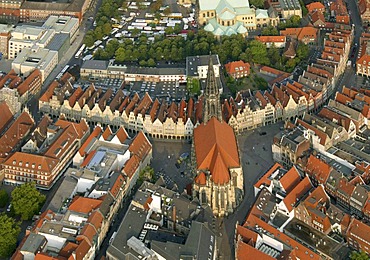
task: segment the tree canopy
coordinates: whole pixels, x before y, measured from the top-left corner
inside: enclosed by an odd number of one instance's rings
[[[353,260],[368,260],[370,259],[368,255],[363,251],[357,252],[359,251],[352,251],[350,255],[350,259]]]
[[[262,0],[251,0],[249,1],[250,5],[254,5],[256,8],[264,8],[264,2],[266,1]]]
[[[46,199],[45,195],[41,194],[36,188],[35,182],[27,183],[17,187],[12,191],[11,195],[12,201],[11,201],[15,214],[21,216],[22,220],[27,220],[31,219],[34,215],[38,213],[44,203]]]
[[[2,208],[6,206],[9,201],[9,197],[7,192],[5,191],[7,190],[1,189],[0,192],[0,208]]]
[[[0,214],[0,258],[6,258],[10,256],[16,248],[17,238],[21,229],[19,223],[14,220],[13,218],[9,217],[5,214]]]

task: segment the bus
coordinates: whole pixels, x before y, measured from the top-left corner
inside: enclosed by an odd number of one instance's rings
[[[82,45],[76,53],[75,56],[76,59],[80,58],[80,57],[84,50],[86,46],[87,45],[83,44]]]
[[[66,65],[60,72],[56,77],[57,81],[58,80],[62,77],[65,72],[67,72],[68,68],[69,70],[70,65]]]

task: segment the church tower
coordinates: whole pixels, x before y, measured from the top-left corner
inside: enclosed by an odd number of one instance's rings
[[[212,56],[210,55],[207,75],[206,84],[203,94],[203,123],[206,124],[211,118],[212,117],[216,117],[221,123],[222,121],[222,115],[221,110],[220,97],[218,85],[216,79],[213,65]]]

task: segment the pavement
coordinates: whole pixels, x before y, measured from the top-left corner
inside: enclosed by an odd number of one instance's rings
[[[283,125],[283,121],[277,124],[265,126],[255,130],[247,131],[237,137],[243,170],[244,178],[244,196],[243,200],[234,213],[225,218],[222,225],[223,231],[223,239],[220,247],[221,259],[234,259],[234,248],[230,245],[234,245],[234,235],[236,223],[243,224],[249,211],[255,200],[254,193],[254,185],[260,177],[261,178],[274,163],[272,155],[271,146],[273,141],[273,137],[278,133]],[[266,132],[266,135],[260,135],[261,132]]]
[[[3,58],[2,60],[1,58],[0,65],[0,71],[7,73],[11,70],[11,66],[12,60],[7,59]]]
[[[181,163],[179,168],[176,167],[176,163],[182,153],[188,153],[190,156],[191,145],[187,141],[163,140],[151,140],[153,147],[153,157],[151,165],[155,172],[156,177],[163,176],[166,183],[171,189],[174,184],[176,184],[180,193],[182,193],[188,184],[192,182],[192,174],[190,171],[190,158]]]

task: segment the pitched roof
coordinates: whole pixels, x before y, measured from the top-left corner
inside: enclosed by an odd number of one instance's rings
[[[286,37],[284,36],[256,36],[255,39],[263,43],[271,43],[269,42],[276,43],[285,43],[286,41]]]
[[[240,239],[237,243],[237,247],[236,251],[237,259],[242,260],[254,259],[258,259],[271,260],[276,259],[255,248],[246,243],[245,243],[241,240]]]
[[[116,136],[122,144],[123,144],[128,137],[128,135],[125,129],[124,127],[123,129],[122,125],[117,131],[115,135],[116,135]]]
[[[370,240],[370,226],[360,221],[355,218],[352,218],[352,220],[347,231],[347,236],[351,236],[350,235],[357,240],[359,240],[366,241],[368,244]]]
[[[68,209],[72,211],[73,211],[86,214],[90,213],[92,210],[96,209],[101,205],[102,201],[100,200],[84,197],[76,196],[72,201]]]
[[[313,2],[307,5],[306,6],[309,13],[310,13],[316,10],[325,9],[325,6],[320,2]]]
[[[20,167],[25,168],[30,170],[37,169],[37,171],[42,171],[46,172],[51,173],[55,166],[58,164],[59,160],[45,156],[36,154],[32,154],[20,152],[16,152],[10,156],[3,164],[5,165],[12,166],[17,166],[23,165]]]
[[[82,156],[85,156],[87,151],[86,150],[91,142],[101,134],[102,130],[100,126],[96,126],[92,133],[90,135],[81,146],[79,150],[79,154]]]
[[[254,229],[257,225],[264,230],[265,230],[274,236],[274,238],[279,240],[284,243],[290,245],[294,252],[297,258],[302,259],[307,259],[309,255],[311,257],[308,259],[315,259],[319,260],[320,256],[308,248],[298,242],[284,233],[271,226],[270,225],[259,218],[251,214],[249,214],[248,219],[247,217],[246,221],[243,226],[249,228]]]
[[[145,158],[146,156],[150,151],[152,147],[151,143],[149,141],[143,132],[139,132],[132,142],[129,147],[129,151],[133,154],[138,156],[140,159],[141,160]]]
[[[300,181],[300,176],[295,166],[292,166],[289,171],[280,178],[280,182],[286,193],[289,193]]]
[[[311,154],[306,165],[305,171],[311,178],[315,178],[320,184],[324,184],[328,178],[330,173],[332,169],[330,165]]]
[[[138,168],[140,164],[140,158],[136,155],[135,154],[129,158],[125,163],[123,168],[123,172],[130,178],[132,178],[132,177]]]
[[[241,60],[238,61],[230,62],[226,64],[225,63],[225,68],[227,72],[227,73],[231,74],[242,71],[249,71],[250,69],[250,64],[248,63],[246,63]]]
[[[254,183],[254,187],[259,188],[261,188],[262,185],[269,186],[271,183],[270,176],[277,170],[281,168],[283,168],[282,165],[276,162],[262,177],[262,179],[261,177],[255,185]]]
[[[313,187],[308,177],[307,176],[296,186],[295,186],[293,190],[285,197],[283,201],[289,212],[290,212],[293,210],[294,206],[307,192],[313,188]]]
[[[228,169],[235,167],[240,167],[239,157],[236,139],[232,128],[225,122],[220,122],[213,116],[207,123],[199,125],[194,131],[194,137],[195,151],[198,170],[209,170],[213,181],[218,184],[224,184],[229,181],[230,177]]]
[[[0,123],[1,121],[0,128],[0,134],[6,128],[13,118],[13,114],[10,109],[6,102],[5,101],[1,101],[0,104],[0,112],[1,110],[0,117]]]

